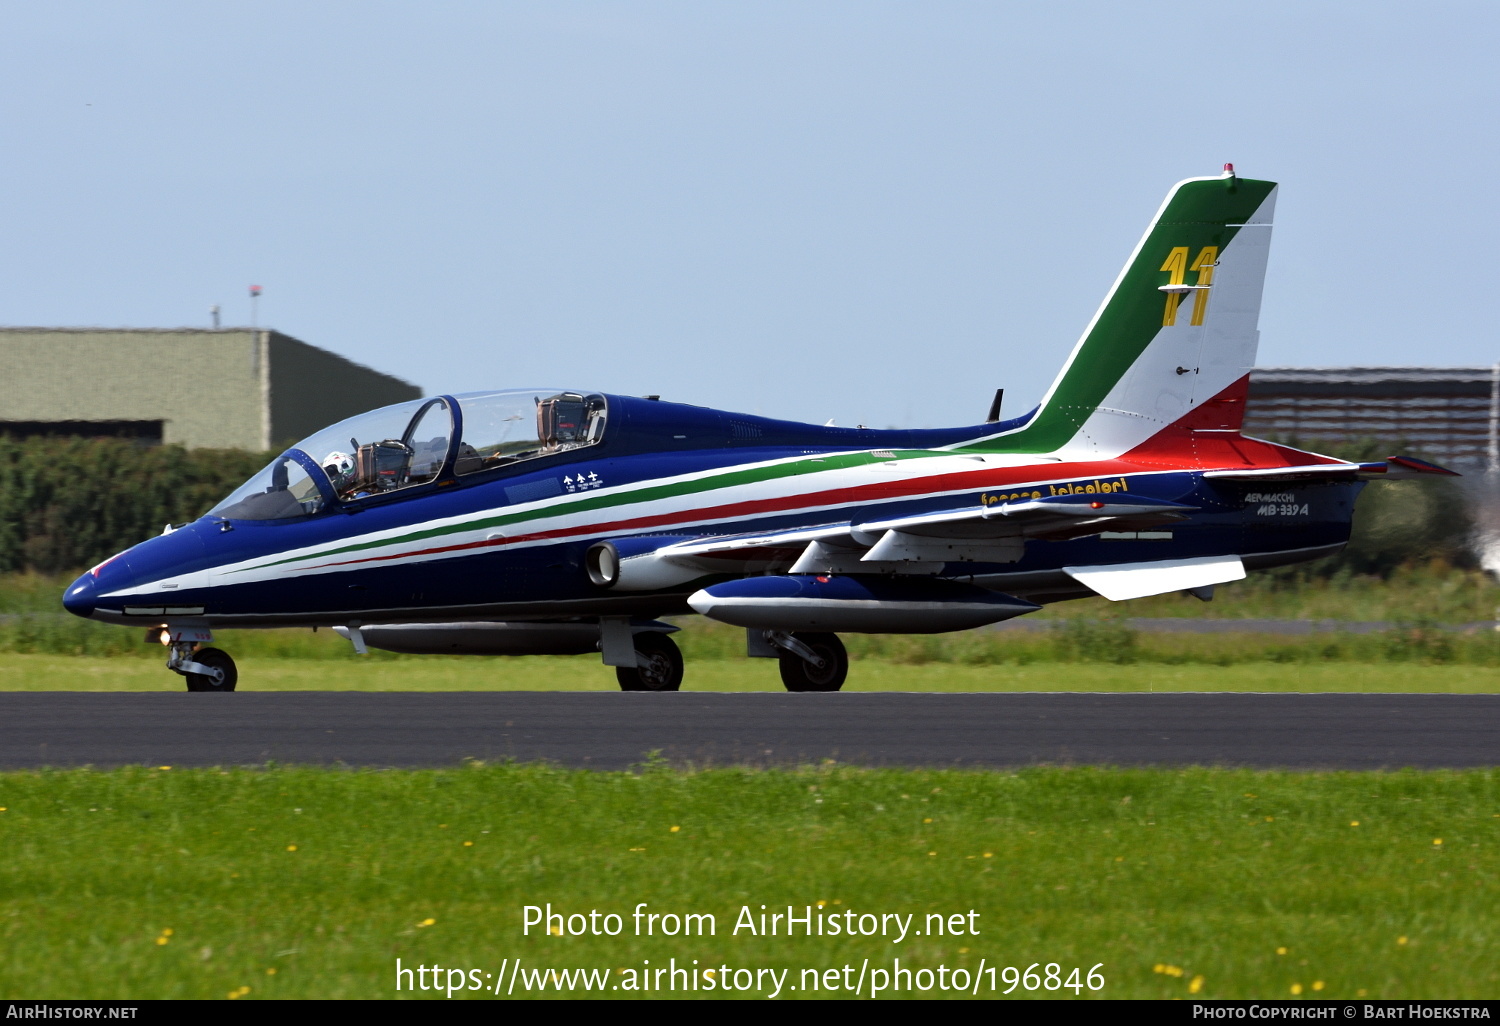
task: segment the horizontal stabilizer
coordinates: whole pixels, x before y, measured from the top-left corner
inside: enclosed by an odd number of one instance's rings
[[[1457,472],[1414,457],[1392,456],[1381,462],[1360,464],[1360,476],[1375,479],[1406,479],[1428,476],[1462,476]]]
[[[1248,469],[1231,469],[1206,471],[1203,476],[1210,479],[1255,481],[1278,480],[1347,480],[1354,478],[1369,480],[1407,479],[1428,476],[1462,476],[1456,472],[1414,457],[1392,456],[1383,461],[1358,463],[1340,462]]]
[[[1333,479],[1350,480],[1369,467],[1384,464],[1327,463],[1251,469],[1213,470],[1204,472],[1204,478],[1219,480],[1238,480],[1253,481],[1307,479]]]
[[[1230,555],[1085,567],[1063,567],[1064,572],[1112,602],[1198,588],[1244,579],[1246,572],[1239,556]]]

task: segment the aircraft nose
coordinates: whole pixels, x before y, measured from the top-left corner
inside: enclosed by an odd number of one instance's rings
[[[95,580],[91,574],[84,574],[67,589],[63,597],[63,606],[69,612],[84,618],[91,617],[96,607],[97,595]]]

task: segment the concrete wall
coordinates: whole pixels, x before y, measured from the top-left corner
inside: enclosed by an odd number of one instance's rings
[[[413,385],[276,332],[268,332],[270,435],[270,447],[279,449],[340,420],[375,408],[422,397],[421,391]]]
[[[123,421],[163,421],[162,441],[193,447],[217,447],[261,450],[289,442],[354,413],[421,395],[416,387],[276,332],[236,328],[218,330],[184,329],[0,328],[0,422]]]
[[[1277,368],[1252,370],[1244,427],[1245,434],[1295,439],[1313,448],[1378,438],[1398,451],[1468,468],[1487,462],[1499,382],[1492,367],[1391,367]]]
[[[163,442],[200,447],[261,448],[266,428],[255,333],[248,330],[208,331],[0,328],[0,421],[164,420]]]

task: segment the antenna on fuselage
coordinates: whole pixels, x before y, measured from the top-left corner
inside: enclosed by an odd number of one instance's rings
[[[1004,393],[1004,388],[996,390],[985,423],[991,423],[998,422]]]

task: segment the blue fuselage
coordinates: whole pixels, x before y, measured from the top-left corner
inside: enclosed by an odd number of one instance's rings
[[[1127,494],[1194,508],[1176,523],[1055,540],[1030,539],[1016,562],[949,564],[940,574],[1041,602],[1089,594],[1060,568],[1237,553],[1251,569],[1328,555],[1347,542],[1359,481],[1281,483],[1209,480],[1196,468],[1012,457],[997,462],[956,454],[967,441],[1005,429],[1004,423],[928,432],[825,428],[620,396],[608,396],[610,431],[598,444],[469,474],[453,473],[463,454],[456,440],[431,481],[385,494],[341,497],[320,480],[327,502],[311,513],[269,520],[210,515],[108,559],[69,587],[63,604],[75,614],[120,624],[199,623],[211,627],[502,620],[549,620],[606,615],[658,616],[686,612],[685,597],[704,584],[742,574],[724,571],[651,592],[620,592],[594,584],[584,569],[585,552],[599,540],[629,538],[637,551],[686,539],[875,521],[992,502],[1018,493],[1048,495],[1118,480]],[[769,554],[744,572],[778,572],[778,555]]]

